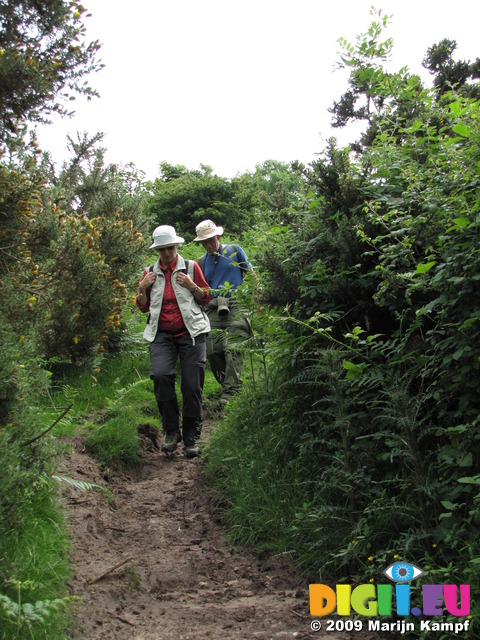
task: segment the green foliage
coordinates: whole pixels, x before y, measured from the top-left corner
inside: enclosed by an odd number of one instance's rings
[[[393,39],[380,40],[384,31],[388,26],[391,18],[372,8],[371,13],[374,17],[367,32],[357,37],[357,42],[354,46],[343,38],[338,39],[342,49],[338,68],[350,70],[349,90],[329,110],[333,115],[332,127],[343,127],[352,121],[364,121],[367,127],[359,141],[350,146],[356,151],[362,151],[371,145],[379,133],[388,132],[396,137],[397,141],[402,140],[402,129],[407,121],[413,122],[419,117],[428,112],[423,87],[419,77],[411,75],[406,66],[395,73],[385,71],[383,65],[390,57],[393,47]],[[443,95],[453,90],[458,91],[460,95],[479,99],[478,80],[480,76],[480,61],[478,57],[474,63],[452,60],[457,45],[455,41],[445,39],[429,48],[423,61],[423,66],[434,75],[434,85],[438,90],[435,94],[435,100],[441,100]]]
[[[65,626],[64,599],[68,569],[65,533],[54,490],[55,454],[50,433],[38,438],[58,418],[59,410],[40,411],[42,401],[50,403],[50,384],[61,363],[89,364],[91,375],[93,358],[119,342],[132,272],[136,272],[143,249],[141,203],[141,176],[131,167],[104,166],[103,151],[95,147],[101,137],[71,142],[72,158],[57,175],[47,158],[42,158],[34,142],[27,146],[23,139],[25,121],[43,121],[50,111],[66,112],[57,98],[67,98],[76,92],[93,95],[87,83],[79,83],[84,74],[99,67],[94,60],[99,44],[82,45],[84,32],[80,19],[85,10],[77,3],[50,2],[46,11],[38,2],[8,2],[0,9],[2,25],[0,40],[0,74],[2,81],[0,136],[4,144],[0,151],[0,338],[2,345],[0,411],[0,577],[2,637],[61,637]],[[62,89],[63,96],[54,95]]]
[[[276,214],[283,214],[283,217],[288,217],[289,211],[297,205],[304,179],[301,173],[292,169],[288,164],[272,160],[268,160],[260,164],[257,164],[254,172],[251,177],[252,182],[257,193],[262,207]]]
[[[99,136],[71,139],[72,159],[57,173],[46,157],[40,159],[34,143],[27,147],[17,126],[25,119],[39,120],[43,109],[60,110],[52,93],[64,82],[73,92],[98,46],[73,48],[68,38],[80,36],[81,6],[55,2],[45,14],[39,4],[11,2],[1,8],[6,39],[0,54],[0,75],[8,79],[1,130],[15,163],[0,163],[0,337],[3,349],[0,370],[0,618],[16,637],[29,633],[35,621],[48,630],[51,611],[63,606],[66,574],[65,537],[54,501],[55,472],[50,437],[30,442],[58,417],[57,405],[74,400],[74,417],[88,429],[88,447],[108,466],[123,466],[139,459],[138,416],[158,421],[148,370],[148,356],[137,340],[143,324],[127,314],[128,289],[133,292],[145,259],[145,234],[166,221],[189,241],[199,220],[211,217],[247,249],[264,291],[260,310],[257,281],[247,277],[236,298],[254,327],[254,336],[235,346],[247,352],[244,391],[228,405],[224,422],[212,433],[204,470],[222,492],[234,541],[291,553],[306,571],[322,570],[335,579],[375,579],[392,555],[415,563],[443,582],[468,582],[477,593],[480,448],[478,432],[480,351],[478,281],[480,131],[477,92],[478,63],[453,62],[454,42],[445,40],[429,50],[423,64],[435,74],[435,90],[428,90],[405,68],[395,73],[384,70],[393,42],[382,37],[389,20],[380,14],[354,46],[343,40],[340,66],[351,70],[349,90],[333,108],[337,127],[359,118],[369,127],[355,151],[338,149],[333,139],[310,167],[266,161],[253,172],[226,181],[204,165],[197,172],[163,163],[160,178],[145,187],[134,167],[105,166]],[[43,48],[46,34],[65,38],[65,57],[47,59]],[[15,69],[26,100],[14,106]],[[199,257],[199,246],[185,246],[185,257]],[[208,373],[205,390],[214,396],[216,384]],[[62,65],[72,62],[70,81]],[[18,54],[10,46],[19,37]]]
[[[194,238],[195,227],[202,219],[213,219],[217,225],[225,226],[228,233],[237,233],[253,222],[253,213],[255,204],[254,193],[248,177],[240,177],[230,181],[213,174],[210,167],[202,166],[201,170],[188,170],[184,167],[173,167],[163,162],[161,175],[150,186],[151,194],[145,203],[145,215],[154,221],[154,226],[167,223],[174,225],[177,232],[188,241]]]
[[[349,90],[342,96],[339,102],[335,102],[330,111],[335,116],[332,122],[332,127],[342,127],[352,120],[367,121],[369,128],[362,138],[361,143],[366,146],[376,133],[375,122],[377,115],[383,111],[392,93],[393,86],[403,84],[403,71],[396,75],[385,72],[382,65],[390,57],[393,46],[393,41],[390,37],[384,41],[379,40],[388,24],[391,18],[372,8],[370,13],[376,17],[371,23],[367,32],[357,36],[357,42],[354,46],[343,38],[338,39],[343,51],[337,68],[350,70]]]
[[[285,415],[285,407],[280,407],[278,402],[257,384],[255,388],[246,387],[242,396],[231,401],[227,418],[213,431],[204,453],[206,461],[205,472],[215,485],[223,499],[227,501],[226,515],[229,525],[229,534],[233,542],[281,552],[289,549],[286,527],[294,518],[296,500],[301,498],[302,487],[293,486],[297,477],[295,466],[288,445],[295,436]]]
[[[59,513],[56,501],[55,484],[50,477],[51,462],[47,465],[52,453],[46,445],[39,442],[32,446],[24,447],[18,440],[16,431],[11,426],[0,430],[0,547],[2,551],[2,561],[0,565],[0,624],[4,638],[31,638],[30,630],[36,628],[46,629],[48,637],[54,637],[62,623],[61,616],[47,617],[51,611],[66,604],[59,596],[65,592],[68,575],[67,538],[63,520]]]
[[[103,151],[95,147],[97,140],[95,136],[72,145],[73,159],[65,165],[58,177],[44,164],[29,164],[24,170],[2,168],[3,183],[5,196],[0,212],[4,224],[0,247],[2,251],[4,269],[0,284],[2,291],[2,309],[10,324],[18,327],[18,317],[22,320],[18,333],[35,335],[39,348],[46,358],[65,358],[77,363],[92,361],[122,329],[128,286],[132,286],[132,274],[138,269],[144,244],[140,229],[142,225],[140,178],[132,168],[104,167]]]
[[[114,417],[93,430],[86,438],[86,446],[93,454],[100,461],[107,466],[114,467],[123,467],[133,463],[139,459],[140,449],[140,445],[137,430],[136,413],[128,410],[121,415]]]
[[[12,585],[17,591],[17,597],[15,601],[8,596],[0,593],[0,621],[2,625],[3,638],[14,638],[18,639],[25,638],[33,638],[36,630],[51,634],[60,631],[55,623],[53,629],[50,620],[52,615],[58,620],[59,612],[63,613],[73,603],[80,599],[75,596],[71,596],[49,600],[33,602],[24,602],[26,592],[36,586],[32,581],[21,582],[17,580],[11,580]]]
[[[307,182],[298,207],[289,213],[288,224],[264,230],[259,258],[266,301],[284,308],[283,334],[275,323],[259,334],[271,373],[266,391],[242,395],[208,448],[207,472],[227,496],[227,513],[237,540],[278,546],[298,554],[298,562],[308,570],[320,570],[338,580],[378,578],[369,558],[386,560],[391,554],[414,563],[437,576],[472,584],[472,595],[478,591],[478,469],[480,464],[478,371],[480,360],[478,279],[479,185],[480,150],[479,104],[464,91],[439,93],[422,87],[405,69],[396,74],[385,74],[382,63],[391,45],[380,42],[381,28],[377,23],[349,49],[342,63],[352,67],[351,90],[367,98],[365,113],[371,125],[368,143],[357,157],[331,142],[323,157],[302,172]],[[283,489],[281,497],[270,491],[268,482],[278,482]],[[288,469],[288,482],[282,483],[282,470]]]
[[[477,81],[480,76],[480,60],[478,57],[474,63],[463,61],[454,61],[452,57],[457,47],[456,41],[447,39],[443,40],[429,48],[422,64],[427,69],[435,76],[434,81],[434,85],[439,91],[439,97],[453,89],[460,90],[463,95],[478,99],[480,95],[478,84],[472,84],[468,81],[472,79]]]
[[[91,96],[96,95],[86,82],[81,82],[85,75],[103,67],[95,59],[100,46],[98,42],[84,43],[85,29],[82,20],[86,9],[78,2],[65,2],[61,0],[51,0],[47,3],[40,3],[34,0],[10,0],[0,5],[0,83],[2,87],[0,94],[0,140],[4,142],[26,121],[32,122],[45,121],[49,113],[56,112],[66,115],[69,111],[66,106],[69,100],[75,100],[75,94]]]
[[[80,490],[87,491],[95,488],[99,486],[94,484],[79,480],[70,478],[64,476],[52,475],[52,479],[60,483],[64,483],[68,484],[73,487]]]
[[[4,428],[11,430],[14,438],[20,441],[25,441],[35,435],[37,429],[41,428],[42,424],[37,408],[37,399],[46,394],[49,384],[49,376],[43,367],[43,361],[38,355],[36,342],[32,335],[18,335],[18,330],[1,319],[0,324],[0,338],[2,345],[2,355],[0,367],[0,382],[1,386],[0,401],[0,431]]]
[[[19,386],[19,381],[17,381],[15,374],[21,373],[18,368],[19,362],[19,345],[17,337],[9,325],[0,319],[0,336],[2,347],[2,357],[0,361],[0,423],[5,425],[10,413],[15,409],[15,395]]]

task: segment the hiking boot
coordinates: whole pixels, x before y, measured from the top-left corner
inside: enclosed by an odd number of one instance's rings
[[[200,451],[198,446],[197,444],[193,444],[193,445],[185,447],[185,457],[190,459],[193,458],[197,457],[200,455]]]
[[[180,434],[177,430],[172,432],[167,432],[164,438],[164,441],[161,447],[161,451],[168,453],[172,453],[176,450],[178,442],[182,439]]]
[[[183,417],[183,440],[185,451],[185,456],[188,458],[198,457],[200,453],[198,443],[201,431],[201,417]]]

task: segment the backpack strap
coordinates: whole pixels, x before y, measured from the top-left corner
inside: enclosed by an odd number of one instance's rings
[[[180,271],[190,276],[193,281],[194,277],[194,261],[189,260],[185,259],[184,261],[186,266],[182,269]]]
[[[237,264],[241,271],[242,279],[243,279],[248,270],[248,269],[239,262],[238,255],[241,250],[240,246],[235,244],[231,245],[225,245],[225,246],[235,250],[236,251],[232,252],[231,260],[235,260]]]
[[[239,263],[238,257],[238,253],[239,253],[241,249],[239,245],[234,244],[233,246],[235,250],[235,254],[234,256],[237,263],[241,270],[242,275],[242,279],[244,277],[248,270],[248,268]]]

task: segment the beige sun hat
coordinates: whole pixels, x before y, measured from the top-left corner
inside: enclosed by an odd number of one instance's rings
[[[219,236],[223,235],[224,230],[222,226],[217,227],[213,221],[209,220],[204,220],[197,225],[195,230],[197,235],[194,239],[194,241],[199,242],[206,240],[215,236]]]
[[[148,248],[152,249],[156,249],[169,246],[179,244],[183,244],[185,240],[177,235],[174,227],[167,225],[162,225],[155,228],[152,235],[154,243]]]

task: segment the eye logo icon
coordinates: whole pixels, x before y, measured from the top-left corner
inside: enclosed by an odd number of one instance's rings
[[[421,575],[423,571],[414,565],[409,563],[403,562],[398,562],[389,566],[384,572],[387,577],[391,580],[398,583],[404,583],[409,582],[415,579]]]

